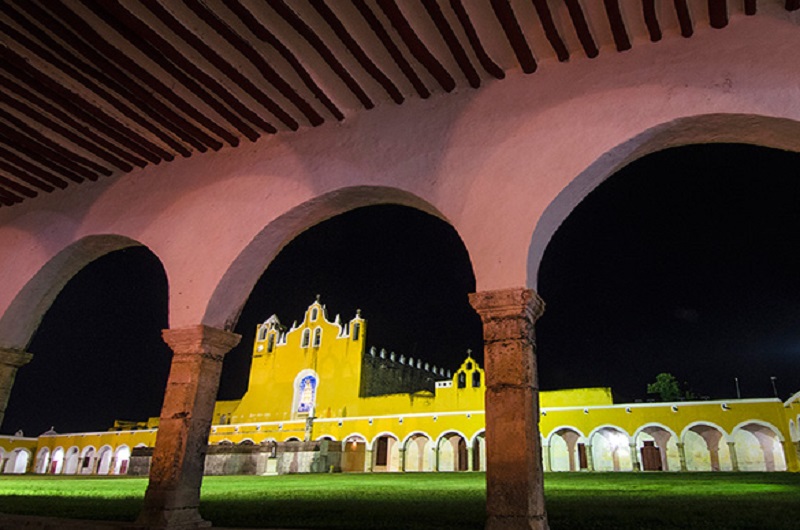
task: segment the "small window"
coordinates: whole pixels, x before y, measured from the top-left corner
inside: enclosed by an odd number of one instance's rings
[[[466,386],[466,376],[465,372],[459,372],[457,378],[457,387],[460,388],[465,388]]]
[[[273,333],[269,335],[267,345],[267,352],[270,353],[273,351],[275,342],[275,334]]]
[[[266,336],[267,328],[266,326],[261,326],[259,330],[258,337],[257,341],[262,341],[264,340]]]
[[[480,372],[476,371],[475,370],[472,374],[472,384],[473,388],[479,388],[481,385],[481,377]]]
[[[318,316],[318,310],[316,307],[312,309],[310,320],[312,321],[316,321]]]
[[[306,348],[309,346],[310,338],[310,331],[309,329],[305,329],[302,334],[301,345],[302,348]]]
[[[315,347],[319,347],[321,343],[322,329],[320,328],[316,328],[314,334],[313,346]]]
[[[360,327],[360,323],[356,322],[357,323],[354,323],[351,336],[352,336],[352,340],[357,340],[359,339]]]
[[[467,362],[465,367],[467,371],[468,370],[472,370],[473,369],[473,365],[472,362]]]

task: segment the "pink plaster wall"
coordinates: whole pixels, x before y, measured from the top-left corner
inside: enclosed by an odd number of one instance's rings
[[[391,202],[422,208],[454,225],[469,250],[479,290],[535,285],[539,260],[554,230],[585,195],[617,169],[642,155],[670,146],[694,142],[740,141],[800,151],[800,88],[796,52],[800,47],[799,15],[776,10],[774,15],[735,16],[725,30],[700,29],[690,40],[671,35],[659,44],[640,40],[625,54],[604,50],[596,60],[575,57],[567,63],[544,61],[533,76],[511,71],[505,80],[488,82],[483,88],[407,102],[401,106],[387,104],[339,123],[263,139],[258,142],[139,170],[120,177],[69,189],[0,210],[0,346],[25,348],[27,322],[38,321],[41,304],[23,299],[41,295],[41,288],[23,290],[45,263],[74,242],[91,235],[117,235],[134,244],[144,244],[162,260],[170,285],[170,327],[178,328],[201,323],[219,327],[229,326],[257,278],[284,244],[308,227],[355,206]]]

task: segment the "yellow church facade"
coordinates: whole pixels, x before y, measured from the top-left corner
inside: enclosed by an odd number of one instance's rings
[[[248,390],[240,400],[217,402],[205,461],[207,474],[266,474],[299,472],[462,471],[485,469],[484,371],[469,354],[455,371],[382,349],[366,346],[367,322],[358,314],[346,323],[338,316],[331,320],[319,299],[309,306],[302,320],[286,329],[275,315],[256,328]],[[784,403],[777,398],[663,403],[614,404],[609,388],[589,388],[540,393],[540,424],[544,471],[713,471],[800,471],[800,392]],[[50,432],[33,439],[19,436],[0,437],[0,469],[3,473],[78,474],[146,474],[157,429],[157,419],[144,423],[119,423],[109,432],[65,434]]]

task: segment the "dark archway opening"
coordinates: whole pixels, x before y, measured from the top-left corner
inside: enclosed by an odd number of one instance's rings
[[[27,350],[34,354],[33,361],[18,371],[3,424],[4,432],[14,433],[21,428],[27,436],[36,436],[53,426],[59,432],[107,431],[116,419],[140,421],[159,415],[171,359],[171,352],[161,338],[161,330],[167,327],[167,278],[158,257],[144,247],[131,247],[110,253],[88,264],[67,283],[43,318]]]
[[[417,358],[451,369],[456,369],[470,348],[477,359],[482,360],[482,330],[480,320],[469,304],[468,294],[475,290],[475,281],[467,251],[453,227],[438,218],[412,208],[390,205],[382,205],[355,209],[312,227],[289,243],[272,262],[254,287],[235,328],[243,337],[241,343],[226,356],[218,399],[238,399],[246,390],[256,325],[275,313],[286,326],[303,317],[304,312],[318,293],[332,320],[338,312],[346,322],[360,309],[369,324],[367,344]]]
[[[647,399],[646,386],[661,372],[671,372],[701,397],[731,398],[736,396],[734,378],[738,376],[742,397],[773,397],[772,376],[776,376],[776,389],[783,400],[800,388],[800,168],[800,154],[740,144],[711,144],[675,148],[652,154],[632,163],[607,180],[580,203],[555,234],[545,252],[538,279],[538,289],[548,306],[537,326],[540,378],[542,389],[611,385],[620,400]]]

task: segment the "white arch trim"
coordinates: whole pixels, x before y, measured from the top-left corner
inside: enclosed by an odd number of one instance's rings
[[[328,434],[327,434],[319,436],[316,440],[317,441],[327,440],[334,441],[339,441],[334,435]]]
[[[591,445],[592,441],[595,435],[599,434],[602,430],[606,429],[618,431],[626,436],[631,440],[631,436],[626,429],[612,424],[603,424],[593,429],[589,434],[587,439]]]
[[[405,447],[412,438],[419,437],[424,437],[431,441],[432,441],[432,437],[428,433],[424,431],[413,431],[405,436],[401,441],[402,446]]]
[[[731,437],[735,436],[736,433],[740,430],[745,430],[744,427],[755,424],[756,425],[767,428],[773,432],[781,442],[785,442],[785,438],[778,428],[771,424],[762,420],[753,419],[749,419],[741,422],[734,427],[731,432]]]
[[[653,423],[648,423],[641,426],[634,432],[633,437],[634,442],[639,435],[646,429],[652,427],[656,427],[664,430],[668,432],[676,441],[680,440],[676,432],[671,428],[661,423],[655,422],[651,422]]]
[[[727,431],[717,424],[709,421],[696,421],[687,425],[681,432],[680,441],[684,442],[687,433],[693,428],[699,426],[713,427],[722,433],[723,439],[727,442],[732,440],[731,436]]]
[[[387,436],[394,439],[399,442],[399,437],[395,434],[391,432],[387,431],[382,431],[374,436],[372,440],[368,443],[368,449],[372,450],[375,443],[380,437]]]
[[[485,440],[485,428],[483,429],[479,429],[468,442],[471,448],[472,447],[473,447],[475,442],[478,438],[479,436],[483,435]]]
[[[351,440],[351,438],[357,438],[359,439],[366,444],[367,444],[367,448],[371,448],[371,443],[370,445],[368,439],[366,436],[359,432],[353,432],[343,437],[342,440],[346,442]]]
[[[452,435],[454,434],[459,436],[466,442],[471,439],[461,431],[454,429],[450,429],[440,434],[436,439],[434,446],[438,448],[441,441],[443,439],[448,435]]]
[[[570,425],[563,425],[563,424],[554,428],[546,435],[542,434],[543,438],[549,442],[553,436],[557,436],[557,432],[564,430],[569,430],[575,432],[579,435],[579,440],[588,441],[588,437],[583,433],[581,429]]]

